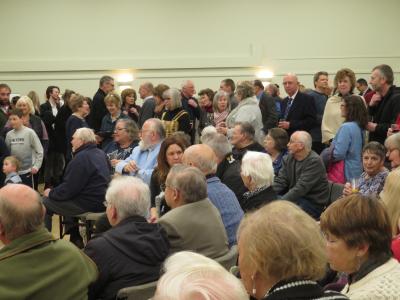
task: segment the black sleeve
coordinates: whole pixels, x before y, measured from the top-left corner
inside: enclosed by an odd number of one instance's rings
[[[104,101],[104,97],[101,96],[96,94],[93,100],[93,102],[92,106],[89,121],[90,119],[90,126],[95,132],[99,131],[103,117],[106,115],[107,111]]]
[[[154,169],[152,174],[151,176],[149,188],[150,188],[151,198],[151,206],[152,208],[156,206],[155,203],[155,198],[161,191],[160,184],[158,180],[158,174],[156,169]]]
[[[44,123],[46,127],[47,128],[51,128],[51,127],[54,123],[56,118],[54,116],[51,109],[49,110],[47,105],[46,104],[42,104],[40,107],[40,111],[41,111],[40,117]]]
[[[138,125],[141,129],[145,121],[151,118],[153,118],[154,114],[155,104],[154,100],[146,100],[143,105],[140,111],[139,116],[139,123]]]
[[[186,132],[184,133],[189,134],[191,129],[190,118],[188,113],[186,111],[179,119],[179,125],[178,130],[181,131]]]
[[[290,129],[291,131],[302,130],[309,130],[314,127],[315,127],[316,123],[316,106],[314,100],[311,96],[304,94],[303,95],[303,100],[301,104],[302,105],[301,110],[302,108],[302,117],[296,120],[291,120],[290,123]]]
[[[278,119],[278,115],[276,109],[275,100],[271,97],[267,95],[263,95],[260,100],[259,105],[262,115],[263,126],[263,130],[266,134],[267,133],[269,129],[276,127]]]

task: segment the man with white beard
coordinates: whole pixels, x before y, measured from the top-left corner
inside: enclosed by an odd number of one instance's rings
[[[152,172],[157,163],[157,157],[162,143],[165,137],[165,130],[160,120],[155,118],[152,118],[145,121],[140,132],[141,141],[138,146],[134,148],[130,156],[116,165],[115,169],[116,173],[125,174],[141,178],[145,183],[149,184]]]

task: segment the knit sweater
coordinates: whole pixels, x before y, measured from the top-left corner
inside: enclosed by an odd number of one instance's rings
[[[343,290],[342,293],[348,296],[352,300],[381,299],[400,299],[400,265],[397,260],[392,258],[382,265],[375,269],[358,281],[350,285],[346,285]]]

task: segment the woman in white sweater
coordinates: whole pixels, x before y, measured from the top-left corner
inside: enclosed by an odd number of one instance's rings
[[[392,232],[389,218],[382,202],[374,198],[364,196],[360,194],[354,194],[335,201],[321,216],[320,222],[321,228],[325,235],[328,260],[331,268],[336,271],[348,273],[348,283],[341,292],[353,300],[380,299],[400,299],[400,264],[392,256],[391,248]]]
[[[263,125],[261,112],[257,98],[255,97],[252,83],[248,81],[243,81],[238,84],[235,91],[235,94],[239,102],[236,108],[231,111],[227,118],[225,124],[224,122],[220,123],[217,127],[217,132],[227,135],[229,139],[232,134],[233,128],[237,122],[249,122],[253,127],[255,131],[255,138],[257,142],[262,143],[263,137],[262,131]]]

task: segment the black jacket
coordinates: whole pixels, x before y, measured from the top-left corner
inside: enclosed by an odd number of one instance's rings
[[[264,92],[263,92],[260,98],[259,103],[259,107],[261,111],[262,116],[263,128],[264,133],[267,134],[269,129],[276,127],[278,120],[278,113],[276,109],[276,104],[274,98],[268,95]]]
[[[103,118],[107,113],[108,112],[104,101],[106,94],[104,91],[99,88],[93,98],[90,116],[89,117],[89,123],[90,127],[94,129],[95,132],[99,131],[101,126],[101,123]]]
[[[156,106],[155,100],[153,97],[145,100],[141,108],[138,119],[138,124],[139,128],[143,128],[142,127],[146,120],[147,120],[154,117],[154,110]]]
[[[243,200],[241,204],[241,206],[244,212],[246,212],[252,210],[257,209],[266,204],[278,199],[276,194],[272,187],[273,186],[271,186],[267,188],[259,191],[251,192],[246,192],[244,195]]]
[[[56,132],[54,127],[53,126],[55,123],[56,118],[53,114],[51,104],[47,101],[41,105],[40,108],[41,116],[40,116],[42,120],[45,125],[48,135],[49,139],[49,151],[54,151],[56,148]],[[57,102],[56,107],[58,112],[60,108],[60,106]]]
[[[237,160],[235,160],[231,154],[228,154],[224,160],[219,163],[217,169],[216,176],[220,178],[221,182],[223,183],[234,192],[240,204],[242,203],[243,199],[243,195],[248,189],[245,187],[240,174],[241,162]]]
[[[247,151],[252,151],[261,152],[265,153],[265,149],[257,142],[255,142],[245,147],[240,149],[234,148],[232,149],[232,153],[235,160],[237,160],[241,161],[243,157]]]
[[[106,155],[102,150],[98,149],[95,144],[85,144],[76,151],[72,160],[67,166],[62,183],[50,191],[49,198],[56,201],[72,201],[80,207],[89,212],[100,212],[105,210],[103,203],[106,191],[111,175],[111,167]]]
[[[397,117],[400,112],[400,89],[392,85],[387,93],[377,105],[369,108],[369,112],[373,119],[373,123],[378,123],[374,132],[370,132],[369,140],[379,142],[383,145],[387,136],[387,132],[391,125],[391,124],[395,122]]]
[[[290,123],[290,127],[287,131],[289,136],[294,132],[299,130],[306,131],[310,131],[313,127],[317,126],[317,114],[315,102],[312,96],[303,93],[299,91],[294,99],[291,107],[286,119]],[[288,104],[288,97],[286,97],[282,104],[282,115],[284,115],[286,108]]]
[[[99,275],[98,279],[89,289],[89,299],[115,299],[117,292],[122,288],[130,286],[138,285],[158,280],[161,266],[169,253],[169,243],[167,235],[163,228],[158,224],[150,224],[142,216],[132,216],[123,220],[114,227],[89,242],[85,249],[85,253],[97,264],[99,271]]]

